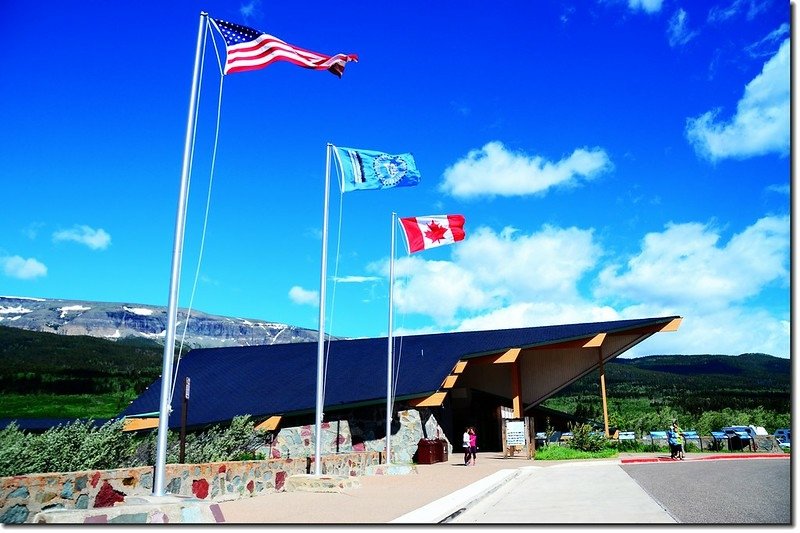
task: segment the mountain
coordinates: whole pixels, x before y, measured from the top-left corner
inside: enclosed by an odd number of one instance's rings
[[[56,333],[63,335],[83,335],[112,340],[137,340],[164,345],[167,320],[167,307],[126,303],[112,303],[71,300],[0,296],[0,325],[32,331]],[[283,324],[250,319],[219,316],[192,310],[188,323],[184,346],[189,348],[261,345],[267,344],[314,341],[318,338],[318,331]],[[176,343],[180,343],[187,315],[186,309],[178,309],[176,332]]]
[[[653,409],[663,405],[679,406],[684,411],[695,414],[710,410],[749,408],[758,406],[778,412],[788,412],[791,398],[791,360],[760,353],[747,353],[738,355],[703,354],[687,355],[656,355],[627,359],[617,358],[605,365],[605,379],[608,396],[617,400],[646,398]],[[595,371],[579,379],[563,389],[557,395],[560,400],[571,397],[582,400],[596,398],[599,394],[599,373]],[[562,406],[558,400],[548,400],[548,406],[556,409]]]

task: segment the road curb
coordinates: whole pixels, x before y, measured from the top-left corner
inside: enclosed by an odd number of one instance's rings
[[[426,505],[392,520],[388,523],[419,524],[444,523],[448,522],[472,505],[495,491],[504,484],[520,474],[521,469],[503,469],[452,493]]]
[[[789,459],[791,454],[760,453],[752,454],[723,454],[699,457],[694,457],[688,458],[684,461],[724,460],[762,459]],[[677,461],[667,457],[654,457],[652,458],[629,458],[620,460],[620,464],[649,463],[660,462],[673,463]]]

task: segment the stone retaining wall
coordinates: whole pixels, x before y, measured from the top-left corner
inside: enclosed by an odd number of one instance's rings
[[[62,473],[36,474],[0,478],[0,523],[22,523],[31,521],[36,512],[49,509],[87,509],[113,506],[131,496],[149,496],[153,489],[153,466],[133,468]],[[288,475],[307,474],[310,463],[306,458],[298,459],[274,459],[263,461],[231,461],[201,464],[167,464],[165,470],[166,492],[173,495],[192,496],[202,500],[223,501],[282,491]],[[363,475],[368,468],[380,464],[381,455],[378,451],[323,456],[321,468],[324,474],[346,476]]]
[[[167,464],[165,470],[166,493],[218,501],[249,497],[264,493],[283,491],[286,478],[291,475],[313,472],[314,425],[281,429],[272,446],[258,449],[270,459],[262,461],[233,461],[199,464]],[[153,488],[153,466],[64,473],[34,474],[0,478],[0,523],[29,523],[38,511],[50,509],[88,509],[112,506],[130,496],[149,496]],[[322,474],[340,476],[359,476],[383,471],[378,467],[384,460],[385,438],[362,440],[354,445],[350,425],[345,419],[322,424]],[[435,418],[425,411],[425,424],[419,411],[411,409],[398,412],[399,427],[392,435],[392,463],[411,463],[419,441],[425,435],[437,435],[441,430]],[[361,422],[356,430],[369,436],[371,429],[365,431]]]

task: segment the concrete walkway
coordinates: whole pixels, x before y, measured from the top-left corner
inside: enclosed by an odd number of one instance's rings
[[[479,453],[477,466],[463,466],[460,455],[450,455],[449,461],[430,465],[417,465],[417,474],[365,476],[359,478],[360,486],[336,493],[284,492],[219,503],[226,523],[317,524],[370,524],[391,523],[410,524],[461,523],[473,521],[482,508],[502,501],[511,502],[507,491],[524,485],[531,497],[526,506],[537,505],[537,523],[567,523],[569,516],[577,516],[575,522],[612,523],[662,523],[675,521],[650,496],[619,468],[620,464],[631,462],[671,461],[666,454],[622,454],[613,460],[531,461],[521,457],[503,458],[501,453]],[[762,457],[766,454],[699,454],[687,454],[686,461]],[[587,509],[604,509],[588,516]],[[786,458],[781,454],[769,454],[770,458]],[[609,498],[616,501],[612,506],[608,505]],[[512,508],[509,520],[514,521]]]

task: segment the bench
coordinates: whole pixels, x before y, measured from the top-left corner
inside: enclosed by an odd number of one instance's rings
[[[688,442],[690,440],[697,440],[699,444],[700,451],[703,451],[702,444],[702,440],[698,433],[693,430],[688,431],[684,431],[683,434],[684,440]]]
[[[751,435],[746,431],[734,431],[733,434],[729,435],[729,449],[743,449],[745,441],[751,452],[753,451],[753,439]],[[735,445],[736,441],[733,437],[738,437],[738,444],[742,446],[741,448]]]
[[[651,442],[651,445],[655,445],[654,440],[659,439],[657,440],[662,440],[666,441],[667,439],[667,432],[665,431],[651,431],[649,434]]]

